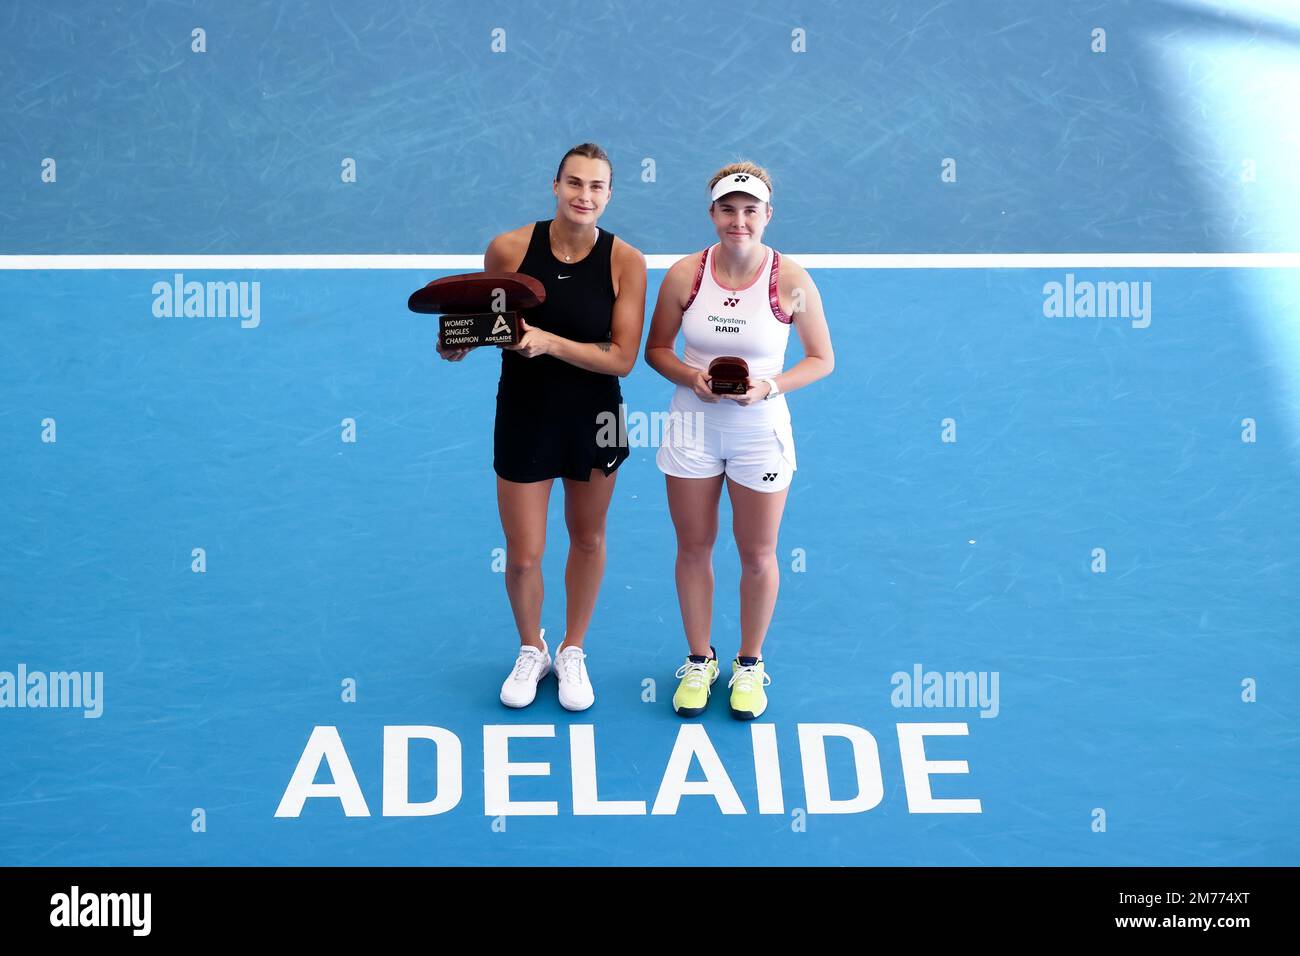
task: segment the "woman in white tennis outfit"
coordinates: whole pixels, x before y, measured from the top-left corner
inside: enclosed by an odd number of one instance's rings
[[[740,649],[732,663],[730,708],[733,716],[746,720],[760,716],[767,704],[762,647],[775,605],[780,580],[776,544],[786,497],[796,467],[795,442],[785,394],[827,376],[833,369],[833,350],[818,290],[805,269],[762,243],[763,231],[772,218],[772,182],[765,169],[745,161],[721,169],[711,178],[709,212],[719,241],[702,252],[681,259],[671,267],[661,287],[645,349],[646,362],[676,385],[669,423],[656,459],[666,478],[668,502],[677,537],[676,581],[689,651],[672,704],[679,715],[702,714],[719,671],[710,636],[713,592],[712,549],[717,536],[720,495],[725,480],[733,511],[733,530],[742,565]],[[748,390],[739,395],[714,394],[708,372],[711,361],[722,356],[739,356],[749,365]],[[798,333],[806,356],[786,371],[783,367],[790,328]],[[674,350],[679,331],[685,340],[682,358]]]

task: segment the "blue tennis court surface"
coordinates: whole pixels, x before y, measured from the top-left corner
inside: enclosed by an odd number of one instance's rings
[[[1293,865],[1300,862],[1296,628],[1300,563],[1300,264],[1293,162],[1300,139],[1300,15],[1275,0],[808,4],[760,0],[714,19],[692,4],[314,3],[236,7],[200,0],[103,12],[99,4],[23,2],[0,18],[0,865],[467,864]],[[597,704],[579,715],[561,709],[550,677],[530,710],[506,710],[496,696],[516,654],[491,461],[498,355],[490,350],[449,365],[434,355],[435,320],[406,311],[407,295],[433,278],[473,269],[492,235],[553,215],[552,176],[565,149],[590,139],[611,155],[614,193],[601,224],[650,256],[649,307],[670,260],[713,242],[705,186],[714,170],[743,156],[774,172],[773,219],[763,241],[812,268],[835,345],[834,375],[790,396],[799,461],[780,534],[781,591],[765,649],[771,707],[752,725],[731,720],[721,693],[700,720],[680,721],[669,703],[686,649],[673,579],[675,542],[649,428],[619,473],[608,522],[606,575],[586,645]],[[724,661],[737,652],[739,566],[723,497],[713,641]],[[560,487],[552,492],[543,623],[553,648],[563,629],[565,534]],[[668,406],[671,386],[640,361],[622,386],[629,413],[645,421]],[[201,283],[201,308],[185,308],[189,283]]]
[[[151,272],[4,273],[0,291],[25,322],[4,353],[4,669],[102,671],[102,717],[66,710],[4,711],[3,853],[7,863],[660,863],[709,862],[937,864],[1276,864],[1294,861],[1296,588],[1295,442],[1275,382],[1287,371],[1262,352],[1240,304],[1244,271],[1108,270],[1108,279],[1151,281],[1151,319],[1044,317],[1042,285],[1065,277],[1049,270],[821,270],[815,274],[836,329],[836,374],[791,398],[801,458],[781,534],[782,589],[767,648],[772,706],[759,723],[774,727],[781,813],[760,813],[752,727],[729,718],[722,699],[698,722],[728,781],[653,814],[683,724],[668,703],[684,647],[672,578],[674,541],[652,449],[638,448],[620,474],[608,525],[608,571],[587,645],[598,703],[583,715],[561,710],[549,677],[530,711],[507,711],[495,699],[516,639],[492,549],[502,547],[489,462],[497,353],[474,354],[458,367],[434,362],[431,320],[404,312],[403,296],[430,276],[406,272],[243,272],[261,285],[261,324],[243,329],[238,318],[154,318]],[[439,726],[459,738],[461,799],[434,817],[384,817],[384,727]],[[371,816],[346,818],[339,798],[311,797],[295,819],[274,816],[314,727],[335,727]],[[879,779],[880,804],[855,813],[808,813],[799,725],[854,725],[875,738],[879,778],[846,736],[824,741],[828,798],[848,802]],[[927,736],[926,760],[966,761],[968,772],[932,775],[933,798],[978,800],[981,813],[910,813],[897,724],[962,724],[966,736]],[[549,763],[549,776],[511,776],[510,800],[554,803],[554,816],[488,816],[484,795],[484,726],[545,727],[508,745],[511,763]],[[893,674],[935,671],[997,675],[997,699],[964,707],[895,707]],[[613,816],[575,815],[570,731],[591,725],[599,800],[644,803]],[[714,641],[724,655],[738,644],[737,557],[725,534],[719,537]],[[556,490],[546,562],[545,625],[562,631],[564,533]],[[433,800],[439,784],[433,743],[410,744],[409,800]],[[642,364],[624,383],[630,412],[665,408],[669,388]],[[1242,419],[1256,419],[1261,440],[1242,442]],[[57,442],[38,440],[45,417],[57,421]],[[203,808],[207,832],[192,833],[193,809]],[[722,812],[732,786],[744,814]],[[193,572],[193,548],[205,549],[206,571]],[[1246,678],[1257,683],[1258,701],[1242,701]],[[696,757],[687,779],[707,779]]]

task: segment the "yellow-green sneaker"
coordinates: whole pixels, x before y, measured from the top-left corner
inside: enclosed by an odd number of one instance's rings
[[[730,707],[733,718],[746,720],[758,718],[767,707],[767,697],[763,688],[771,682],[771,677],[765,673],[764,664],[760,658],[754,666],[742,665],[738,658],[732,661],[732,676],[729,682],[731,688]]]
[[[676,713],[684,717],[692,717],[701,714],[705,709],[711,693],[711,686],[720,674],[716,655],[704,662],[695,662],[688,657],[686,662],[678,670],[675,676],[681,679],[673,698],[673,706]]]

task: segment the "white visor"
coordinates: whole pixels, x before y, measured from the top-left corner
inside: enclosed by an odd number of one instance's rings
[[[771,193],[765,183],[758,177],[751,174],[737,173],[720,180],[714,187],[711,194],[711,201],[715,201],[724,196],[736,192],[741,192],[752,196],[764,202],[770,202]]]

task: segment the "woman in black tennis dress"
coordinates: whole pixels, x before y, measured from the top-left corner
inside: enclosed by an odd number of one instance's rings
[[[621,419],[619,377],[631,372],[640,349],[646,286],[645,259],[638,250],[595,225],[611,195],[612,168],[604,151],[594,144],[581,144],[564,155],[552,187],[558,201],[554,217],[494,237],[485,256],[485,273],[521,272],[538,279],[546,289],[546,302],[525,314],[519,343],[503,350],[494,435],[494,458],[500,515],[507,542],[506,586],[521,640],[519,655],[500,692],[507,706],[522,707],[534,701],[538,682],[554,667],[559,683],[559,702],[569,710],[584,710],[594,702],[583,646],[603,574],[605,521],[617,470],[628,455]],[[570,547],[566,569],[566,629],[564,641],[552,659],[540,625],[543,590],[541,567],[550,492],[555,478],[563,480]],[[441,351],[445,359],[460,361],[468,349]]]

